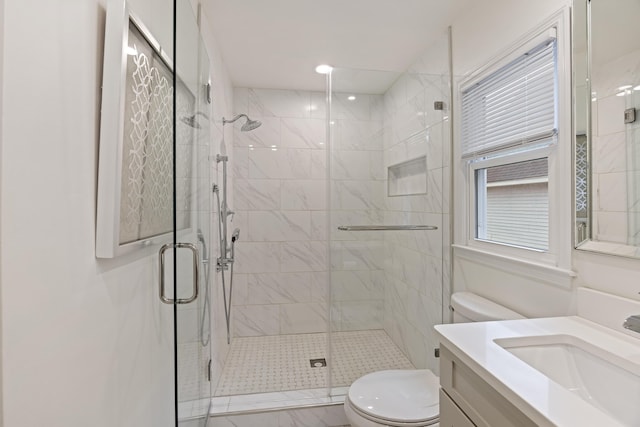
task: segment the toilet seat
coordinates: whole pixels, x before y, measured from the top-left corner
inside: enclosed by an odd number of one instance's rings
[[[360,378],[351,385],[345,403],[345,410],[350,410],[361,417],[378,424],[401,427],[414,427],[434,425],[439,421],[439,379],[429,370],[389,370],[371,373]]]
[[[348,398],[344,401],[344,407],[345,413],[352,426],[357,427],[437,427],[439,420],[438,416],[437,418],[428,421],[410,422],[397,422],[375,418],[364,413],[355,408]]]

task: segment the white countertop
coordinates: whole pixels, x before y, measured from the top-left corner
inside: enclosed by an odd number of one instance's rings
[[[640,366],[640,339],[613,330],[577,316],[564,317],[439,325],[435,327],[442,344],[471,368],[484,380],[540,426],[581,427],[589,426],[608,427],[622,426],[623,424],[553,381],[494,342],[497,339],[541,336],[550,335],[568,335],[573,336],[629,362]]]

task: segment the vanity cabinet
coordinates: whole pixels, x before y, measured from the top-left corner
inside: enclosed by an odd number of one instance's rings
[[[537,425],[524,414],[445,347],[441,346],[440,351],[440,427],[447,427],[536,427]]]
[[[443,389],[440,389],[439,406],[440,404],[440,427],[476,427],[466,415],[451,399]]]

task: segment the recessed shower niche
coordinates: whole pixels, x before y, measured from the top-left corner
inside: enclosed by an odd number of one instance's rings
[[[426,156],[421,156],[416,158],[392,165],[387,168],[387,172],[388,186],[387,193],[389,197],[399,196],[427,194],[427,160]]]

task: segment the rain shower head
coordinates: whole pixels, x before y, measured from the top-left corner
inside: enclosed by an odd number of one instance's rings
[[[251,131],[259,127],[262,123],[259,121],[253,120],[249,118],[246,114],[238,114],[232,119],[228,120],[223,117],[223,125],[227,124],[228,123],[232,123],[236,121],[242,117],[245,117],[247,121],[242,125],[241,130],[241,131],[246,132]]]
[[[195,115],[191,115],[193,116],[183,117],[179,120],[185,124],[193,128],[197,129],[201,129],[201,125],[196,121]]]
[[[204,117],[205,119],[209,120],[209,117],[205,114],[201,112],[198,112],[193,115],[189,116],[184,116],[180,118],[180,121],[185,124],[193,128],[197,129],[201,129],[202,127],[196,118],[200,115]]]
[[[247,122],[246,123],[242,125],[241,130],[242,131],[246,132],[251,131],[257,128],[262,124],[260,121],[254,120],[247,118]]]

